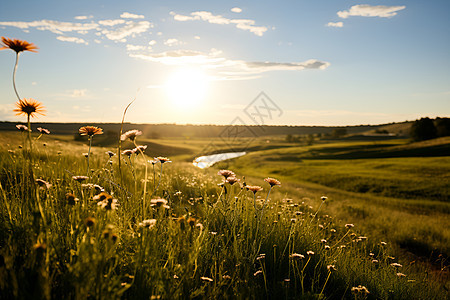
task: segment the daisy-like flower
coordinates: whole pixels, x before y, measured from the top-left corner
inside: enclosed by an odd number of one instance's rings
[[[121,135],[120,139],[123,141],[130,139],[132,141],[134,141],[135,140],[137,136],[142,135],[142,131],[136,130],[129,130]]]
[[[398,268],[402,267],[402,265],[398,263],[391,263],[390,265],[396,268]]]
[[[125,155],[129,157],[133,154],[135,153],[134,149],[127,149],[123,151],[122,154],[123,155]]]
[[[314,255],[314,252],[312,251],[307,251],[306,254],[312,256],[310,255]]]
[[[106,154],[108,154],[111,159],[115,154],[115,153],[111,151],[107,151]]]
[[[161,207],[163,208],[170,209],[170,206],[167,205],[168,201],[162,198],[154,198],[156,199],[151,199],[150,202],[152,207],[161,208]]]
[[[276,179],[272,178],[266,178],[263,180],[270,184],[271,187],[276,186],[281,186],[281,182]]]
[[[79,134],[82,135],[87,135],[90,137],[94,136],[95,135],[103,134],[103,129],[95,126],[84,126],[80,128],[79,129]]]
[[[224,176],[225,179],[229,178],[227,177],[231,177],[234,176],[235,178],[235,173],[233,171],[229,170],[220,170],[219,172],[218,170],[218,175],[223,176]]]
[[[171,163],[172,161],[170,159],[166,157],[161,157],[161,156],[154,159],[158,161],[162,164],[167,163]]]
[[[15,114],[18,115],[25,115],[29,117],[35,117],[35,113],[36,114],[44,115],[45,109],[41,103],[31,98],[28,99],[24,98],[15,103],[16,109],[12,110],[17,113]]]
[[[294,253],[290,255],[289,258],[299,260],[304,259],[304,255],[296,253]]]
[[[38,184],[40,188],[44,189],[48,189],[53,185],[41,179],[36,179],[36,183]]]
[[[17,127],[16,128],[21,131],[24,132],[24,131],[28,131],[28,127],[24,125],[19,124],[15,126]]]
[[[406,275],[402,273],[399,272],[395,274],[400,278],[405,277],[406,277]]]
[[[140,154],[141,150],[143,152],[145,152],[146,148],[147,150],[147,145],[142,145],[138,146],[139,147],[133,149],[133,150],[136,154],[136,155]]]
[[[354,227],[354,225],[352,224],[345,224],[345,227],[348,229],[350,229]]]
[[[113,199],[112,195],[111,197],[110,195],[109,197],[103,200],[98,202],[97,205],[101,208],[107,210],[116,210],[118,207],[119,206],[118,201],[117,199]]]
[[[67,204],[72,205],[72,206],[76,204],[79,200],[73,193],[68,193],[67,192],[66,197]]]
[[[0,50],[9,49],[10,49],[16,52],[17,54],[24,51],[37,52],[36,49],[38,49],[38,47],[32,43],[27,42],[27,41],[15,39],[10,39],[2,36],[0,46],[2,46]]]
[[[263,274],[262,270],[259,270],[257,271],[253,274],[255,278],[256,277],[259,275]]]
[[[37,130],[42,134],[48,134],[46,135],[50,134],[50,131],[47,129],[40,127],[38,127]]]
[[[327,268],[330,272],[335,271],[337,270],[335,266],[333,265],[327,265]]]
[[[264,189],[263,188],[259,186],[251,186],[247,185],[246,188],[248,190],[254,193],[255,194],[260,191]]]
[[[240,181],[239,179],[233,176],[231,176],[227,178],[226,181],[228,183],[231,185]]]
[[[140,227],[151,228],[156,225],[157,220],[155,219],[146,219],[148,220],[144,220],[141,222],[139,224]]]
[[[187,221],[187,224],[189,224],[189,226],[193,227],[195,226],[197,222],[196,218],[192,217],[189,217]]]
[[[328,198],[326,196],[322,196],[321,199],[322,201],[326,201]]]
[[[72,179],[80,183],[90,178],[86,176],[72,176]]]

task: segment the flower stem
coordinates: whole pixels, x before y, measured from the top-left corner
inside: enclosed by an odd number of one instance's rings
[[[319,295],[319,298],[322,296],[323,292],[328,281],[330,277],[331,273],[331,271],[329,271],[327,278],[323,287]]]
[[[148,173],[148,166],[147,161],[145,157],[144,153],[137,145],[135,140],[133,141],[135,146],[140,152],[143,158],[145,167],[145,172],[144,185],[143,204],[143,220],[145,220],[146,216],[145,209],[146,211],[146,192]]]
[[[32,152],[32,144],[31,133],[31,129],[30,114],[28,114],[27,117],[28,133],[28,138],[30,150],[30,156]]]
[[[19,101],[21,101],[21,99],[17,91],[15,81],[15,77],[18,66],[19,56],[19,52],[16,53],[16,58],[13,74],[13,87],[16,95]]]
[[[87,161],[87,175],[89,178],[89,171],[90,159],[90,155],[92,143],[92,137],[89,137],[89,147]]]

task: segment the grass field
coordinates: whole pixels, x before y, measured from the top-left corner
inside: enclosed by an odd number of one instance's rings
[[[402,140],[378,141],[330,141],[310,146],[286,143],[279,137],[259,138],[248,143],[249,154],[237,159],[220,163],[211,169],[201,170],[191,165],[192,159],[207,152],[230,151],[250,141],[245,139],[228,142],[213,139],[213,148],[207,147],[211,139],[180,139],[136,140],[139,145],[148,145],[147,158],[134,154],[129,159],[123,155],[120,169],[117,154],[110,159],[106,151],[118,152],[114,143],[107,147],[93,147],[89,156],[89,171],[86,157],[89,147],[85,142],[74,142],[72,136],[44,136],[34,142],[33,153],[17,146],[27,144],[20,132],[1,133],[0,171],[0,292],[3,298],[92,298],[163,299],[186,298],[239,298],[370,299],[447,299],[448,271],[445,260],[450,252],[448,187],[450,158],[435,154],[448,146],[448,140],[443,139],[433,144],[411,145]],[[223,168],[234,170],[241,183],[260,186],[264,189],[255,194],[236,184],[224,183],[217,171]],[[172,163],[147,163],[147,172],[144,162],[154,156],[170,156]],[[427,148],[436,156],[416,157],[410,156]],[[264,180],[267,176],[281,180],[281,185],[272,187]],[[36,185],[36,178],[48,182],[52,186]],[[88,175],[81,183],[72,178],[80,175]],[[93,184],[104,188],[103,199]],[[134,144],[126,142],[122,148],[134,148]]]

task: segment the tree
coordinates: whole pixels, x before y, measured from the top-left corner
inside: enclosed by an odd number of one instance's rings
[[[414,141],[420,141],[425,140],[432,139],[437,137],[437,131],[435,126],[433,120],[427,117],[426,118],[422,118],[419,120],[417,120],[412,124],[410,133]]]
[[[436,131],[437,129],[437,136],[440,137],[446,136],[450,136],[450,118],[441,118],[437,117],[435,121]]]

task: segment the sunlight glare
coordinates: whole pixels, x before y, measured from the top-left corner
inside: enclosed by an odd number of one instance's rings
[[[168,79],[165,86],[166,91],[169,97],[174,103],[175,105],[187,108],[198,106],[204,99],[206,95],[208,84],[208,78],[202,70],[192,69],[181,69],[172,74]]]

